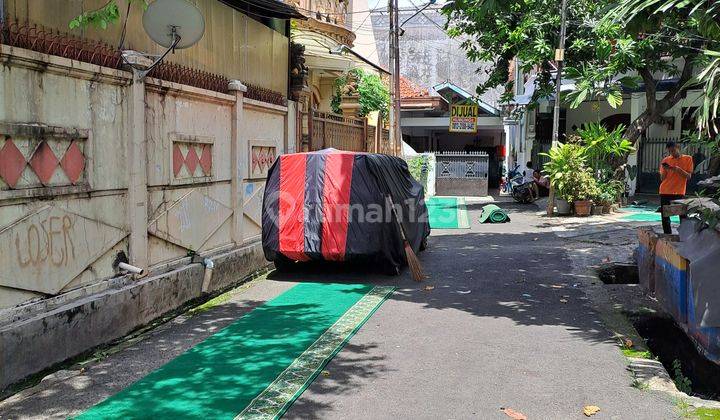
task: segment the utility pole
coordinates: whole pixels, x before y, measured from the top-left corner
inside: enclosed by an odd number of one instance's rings
[[[561,91],[563,64],[564,66],[564,52],[566,33],[567,0],[562,0],[561,5],[561,23],[559,45],[555,53],[555,60],[557,64],[556,87],[553,120],[552,147],[556,148],[559,142],[559,134]],[[549,198],[547,208],[547,215],[552,216],[554,212],[555,198],[555,192],[551,182]]]
[[[398,4],[397,0],[390,0],[388,5],[389,11],[390,28],[389,35],[389,56],[391,76],[391,84],[390,88],[391,98],[390,123],[390,138],[393,145],[395,155],[400,155],[401,147],[400,112],[401,108],[400,85],[399,29]]]

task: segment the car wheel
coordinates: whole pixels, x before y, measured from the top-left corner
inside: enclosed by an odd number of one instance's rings
[[[296,268],[297,263],[287,258],[282,255],[278,255],[274,261],[273,260],[276,270],[280,272],[289,272]]]
[[[419,250],[422,251],[426,250],[428,246],[428,240],[426,236],[421,242]]]
[[[385,271],[386,275],[391,276],[398,276],[400,273],[400,267],[396,265],[392,264],[386,266]]]

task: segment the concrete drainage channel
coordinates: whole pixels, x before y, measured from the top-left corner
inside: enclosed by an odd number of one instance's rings
[[[640,335],[645,341],[652,355],[663,364],[679,391],[705,399],[717,399],[720,395],[720,366],[708,360],[699,352],[694,344],[683,330],[678,327],[672,319],[654,314],[633,315],[629,318]]]
[[[630,360],[629,369],[635,377],[633,385],[639,388],[665,392],[678,400],[678,406],[686,418],[720,418],[720,370],[720,366],[706,359],[698,350],[692,341],[671,317],[658,310],[645,308],[643,304],[636,302],[629,307],[625,305],[624,315],[637,333],[636,339],[642,338],[643,344],[624,339],[630,346],[623,346],[622,351]],[[595,274],[602,283],[617,290],[629,290],[616,288],[625,285],[634,289],[639,282],[638,267],[634,262],[608,263],[595,268]]]
[[[638,265],[631,263],[611,263],[600,266],[597,270],[598,277],[604,284],[638,284],[639,280]]]

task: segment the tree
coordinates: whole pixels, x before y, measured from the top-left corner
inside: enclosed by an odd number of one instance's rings
[[[695,60],[698,54],[697,46],[690,42],[678,42],[699,31],[697,22],[688,20],[678,13],[669,13],[661,19],[645,13],[630,22],[604,19],[611,2],[607,0],[573,0],[568,3],[568,26],[565,57],[566,77],[574,79],[576,88],[564,98],[573,107],[592,97],[604,97],[612,108],[622,105],[622,87],[636,88],[641,79],[646,96],[647,108],[626,130],[624,135],[634,144],[651,124],[668,122],[662,115],[680,101],[691,86]],[[550,96],[553,91],[554,50],[558,44],[560,19],[557,13],[559,3],[554,0],[457,0],[443,9],[448,18],[447,28],[449,35],[468,38],[462,44],[470,60],[495,62],[490,77],[486,83],[478,87],[478,93],[503,84],[509,87],[509,63],[514,58],[519,59],[523,72],[536,71],[538,87],[532,101]],[[674,74],[679,80],[664,94],[657,99],[658,74]],[[505,99],[510,99],[511,89],[506,89]]]
[[[102,29],[106,29],[111,24],[117,23],[120,18],[120,8],[118,4],[118,0],[108,0],[107,2],[97,9],[90,10],[79,15],[70,21],[69,26],[72,29],[85,27],[91,25]],[[126,17],[129,13],[133,3],[140,4],[143,8],[147,7],[148,0],[125,0],[127,3],[127,8]]]
[[[698,134],[718,146],[717,135],[719,131],[717,121],[717,111],[720,104],[720,1],[696,0],[621,0],[607,15],[605,19],[627,25],[650,16],[661,21],[667,16],[677,15],[684,20],[694,22],[697,33],[686,33],[683,42],[692,44],[702,51],[698,58],[698,64],[703,67],[692,82],[703,89],[704,99],[700,111],[696,114],[698,130]]]

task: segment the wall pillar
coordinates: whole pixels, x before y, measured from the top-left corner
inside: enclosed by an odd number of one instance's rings
[[[505,136],[505,154],[506,154],[504,166],[505,166],[505,176],[507,176],[516,163],[514,156],[517,152],[515,149],[515,145],[519,141],[515,138],[519,135],[519,121],[509,118],[503,120]]]
[[[147,158],[145,108],[145,84],[139,70],[133,70],[133,81],[131,87],[130,114],[131,118],[130,131],[127,142],[127,166],[128,180],[127,211],[128,229],[130,233],[129,240],[129,260],[132,265],[145,269],[148,267],[148,236],[147,229],[148,219],[147,202],[148,198],[147,183]]]
[[[229,83],[229,91],[235,95],[235,105],[233,106],[231,127],[231,200],[233,213],[232,217],[231,238],[236,245],[240,245],[244,242],[243,223],[244,216],[243,207],[243,180],[246,174],[244,173],[245,169],[242,164],[242,153],[245,153],[247,149],[247,140],[244,135],[243,125],[243,106],[244,94],[248,88],[240,81],[234,80]]]
[[[640,162],[637,154],[641,151],[644,134],[636,145],[636,151],[629,155],[626,168],[626,180],[629,196],[634,196],[637,190],[638,177],[640,172]],[[630,122],[635,121],[644,110],[646,101],[645,100],[645,94],[641,93],[632,93],[630,100]]]

